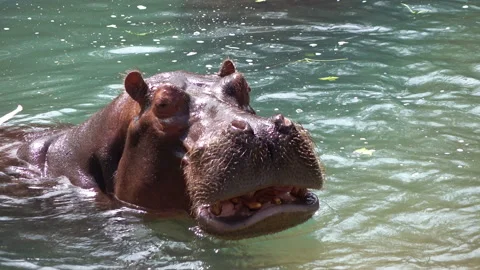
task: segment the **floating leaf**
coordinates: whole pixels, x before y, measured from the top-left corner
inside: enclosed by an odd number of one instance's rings
[[[361,149],[358,149],[353,152],[354,154],[365,155],[372,156],[374,151],[376,150],[364,148],[359,148]]]
[[[325,77],[319,78],[319,80],[326,81],[335,81],[340,77],[332,76],[327,76],[329,77]]]
[[[256,3],[265,2],[267,1],[265,0],[255,0]]]

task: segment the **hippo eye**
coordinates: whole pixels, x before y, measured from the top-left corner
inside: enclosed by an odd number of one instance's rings
[[[237,89],[236,85],[235,85],[230,82],[231,83],[226,84],[223,89],[224,89],[224,93],[229,96],[235,97],[237,93]]]
[[[163,114],[167,112],[167,111],[172,108],[168,108],[171,107],[171,102],[165,97],[163,97],[156,101],[155,106],[156,110],[161,113]]]
[[[162,109],[166,108],[168,106],[168,102],[162,100],[162,101],[157,104],[156,106]]]
[[[169,85],[159,88],[156,92],[154,98],[154,107],[155,115],[160,118],[165,118],[170,117],[176,114],[180,110],[184,107],[185,101],[184,92],[173,86]]]
[[[249,106],[249,94],[251,91],[251,89],[243,76],[235,76],[233,79],[225,83],[223,87],[223,91],[225,95],[234,98],[239,107]]]

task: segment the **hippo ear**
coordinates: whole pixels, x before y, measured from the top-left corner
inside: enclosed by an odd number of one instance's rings
[[[124,83],[126,92],[130,95],[130,97],[142,105],[146,102],[145,101],[148,89],[148,86],[143,79],[141,74],[137,71],[131,71],[125,78]]]
[[[236,72],[236,69],[234,63],[229,59],[228,59],[224,61],[219,71],[219,75],[220,77],[224,77],[232,74]]]

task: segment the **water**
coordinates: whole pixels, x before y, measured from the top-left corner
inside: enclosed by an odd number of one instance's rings
[[[93,2],[37,1],[0,1],[0,116],[21,104],[25,109],[11,121],[11,125],[67,123],[80,123],[120,93],[123,74],[129,69],[140,69],[148,75],[161,71],[182,69],[202,73],[215,73],[222,60],[229,57],[236,61],[238,69],[246,74],[252,88],[252,105],[263,117],[281,112],[309,129],[327,168],[328,181],[325,190],[318,192],[322,207],[308,223],[278,234],[233,242],[197,235],[193,221],[183,217],[161,220],[127,208],[109,206],[88,191],[71,186],[66,179],[1,184],[0,207],[0,268],[103,269],[107,268],[224,269],[438,268],[474,269],[480,265],[480,146],[480,57],[477,50],[480,39],[480,7],[478,1],[405,1],[408,7],[397,1],[265,1],[144,1],[133,4],[129,1],[98,1]],[[318,78],[339,77],[331,81]]]

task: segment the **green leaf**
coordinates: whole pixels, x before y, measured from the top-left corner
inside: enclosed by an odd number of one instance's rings
[[[325,77],[319,78],[319,80],[326,81],[335,81],[340,77],[332,76],[327,76],[329,77]]]

